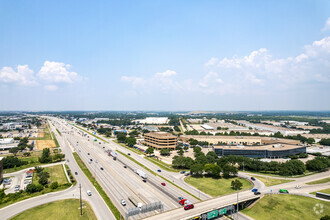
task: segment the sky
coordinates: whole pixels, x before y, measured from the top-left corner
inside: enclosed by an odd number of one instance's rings
[[[261,110],[330,110],[330,1],[296,0],[270,1],[172,0],[109,1],[61,0],[53,1],[19,0],[0,0],[0,110],[29,110],[33,111],[56,110],[121,110],[180,111],[203,110],[218,111]]]

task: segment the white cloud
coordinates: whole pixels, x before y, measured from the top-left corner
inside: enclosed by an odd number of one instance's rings
[[[72,72],[68,70],[71,68],[71,65],[66,64],[58,62],[50,61],[45,61],[43,65],[38,73],[38,77],[42,80],[49,82],[56,83],[72,83],[76,81],[78,81],[82,79],[81,75],[80,77],[76,72]]]
[[[219,59],[217,58],[213,58],[215,57],[212,58],[204,64],[206,65],[204,66],[211,66],[218,62]]]
[[[45,85],[44,88],[46,90],[51,91],[55,91],[59,88],[55,85]]]
[[[329,17],[326,22],[323,28],[322,29],[323,32],[329,30],[330,30],[330,17]]]
[[[223,82],[223,80],[217,76],[220,75],[216,72],[211,71],[207,73],[202,79],[199,83],[199,86],[203,88],[206,88],[212,86],[210,85],[214,85],[214,83],[218,84],[222,84]],[[216,84],[215,86],[217,86]]]
[[[123,76],[122,75],[121,80],[125,82],[131,83],[134,88],[143,87],[144,87],[147,82],[148,81],[142,78],[143,77],[127,76]]]
[[[157,73],[153,76],[158,77],[169,77],[173,76],[177,74],[175,71],[169,70],[167,70],[164,72]]]
[[[3,67],[0,71],[0,82],[9,83],[16,83],[20,85],[28,86],[32,86],[37,85],[36,79],[35,79],[33,70],[29,69],[28,65],[18,65],[17,67],[17,71],[10,67]]]

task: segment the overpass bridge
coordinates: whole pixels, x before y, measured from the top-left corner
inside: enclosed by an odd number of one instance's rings
[[[145,220],[160,220],[158,219],[166,220],[181,219],[179,220],[200,219],[207,220],[211,219],[215,219],[220,216],[224,214],[231,214],[237,211],[237,194],[230,194],[230,195],[214,198],[194,204],[195,208],[185,211],[183,207],[166,211],[156,215],[145,218]],[[260,198],[260,195],[255,195],[250,191],[245,191],[243,192],[239,192],[239,196],[238,200],[239,205],[239,209],[246,205],[252,204],[255,201]]]

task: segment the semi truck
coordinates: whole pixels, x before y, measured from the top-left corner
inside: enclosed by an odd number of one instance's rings
[[[135,169],[135,173],[136,173],[144,179],[147,179],[147,177],[146,173],[141,170],[137,169]]]
[[[142,203],[138,201],[138,199],[137,198],[133,196],[129,196],[128,198],[130,202],[131,201],[133,204],[133,205],[141,209],[142,205]]]
[[[184,206],[192,204],[192,202],[190,202],[190,201],[186,199],[183,199],[179,201],[179,204],[183,206]]]

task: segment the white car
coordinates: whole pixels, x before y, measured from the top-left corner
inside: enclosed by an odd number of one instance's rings
[[[87,195],[90,196],[92,195],[92,192],[89,190],[87,190]]]
[[[124,206],[126,206],[126,202],[123,198],[121,201],[121,204]]]
[[[295,186],[296,189],[300,189],[302,187],[298,185]]]

